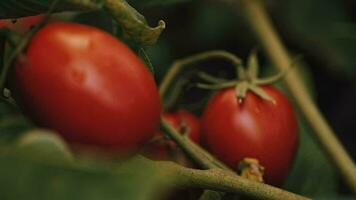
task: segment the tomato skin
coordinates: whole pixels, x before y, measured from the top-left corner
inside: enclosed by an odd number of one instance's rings
[[[150,139],[160,120],[160,99],[155,81],[141,60],[125,45],[110,35],[98,29],[84,25],[69,23],[53,23],[46,26],[33,36],[30,42],[24,58],[19,58],[14,67],[13,89],[16,99],[28,115],[38,124],[58,131],[68,142],[110,147],[122,152],[133,152]]]
[[[189,112],[185,110],[178,110],[177,112],[173,113],[165,113],[164,112],[163,117],[176,128],[179,129],[180,126],[186,126],[189,130],[189,138],[196,143],[199,144],[200,140],[200,120],[195,116]]]
[[[15,31],[19,33],[24,33],[28,31],[33,26],[40,22],[44,17],[44,15],[36,15],[34,16],[24,17],[13,20],[14,19],[8,19],[0,20],[0,28],[6,27],[13,31]]]
[[[145,149],[144,154],[148,157],[155,160],[174,160],[179,163],[186,166],[190,166],[191,165],[186,159],[184,155],[176,145],[173,141],[168,140],[162,140],[148,145]],[[195,116],[189,112],[185,110],[178,110],[177,112],[169,113],[164,113],[163,118],[175,128],[180,131],[182,128],[188,130],[189,138],[196,143],[199,144],[200,140],[200,120]],[[163,133],[159,131],[155,131],[155,136],[159,138],[160,137],[163,139]]]
[[[249,91],[243,103],[239,104],[233,87],[218,92],[210,101],[206,107],[202,119],[202,141],[209,151],[233,169],[237,169],[238,164],[243,158],[248,157],[257,158],[265,168],[265,182],[277,186],[282,184],[293,162],[298,143],[298,129],[295,114],[291,105],[285,96],[275,88],[264,86],[261,88],[276,101],[276,104],[264,100]]]

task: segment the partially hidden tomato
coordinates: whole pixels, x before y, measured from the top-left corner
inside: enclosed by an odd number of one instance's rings
[[[165,138],[163,133],[158,130],[155,134],[155,140],[151,143],[146,146],[144,150],[144,154],[148,157],[152,159],[159,160],[173,160],[183,165],[190,166],[189,162],[185,158],[185,156],[173,141]],[[198,144],[199,144],[200,140],[200,120],[195,116],[189,112],[185,110],[178,110],[180,111],[169,113],[164,113],[162,117],[182,134],[186,134],[191,140]]]
[[[25,17],[14,19],[6,19],[0,20],[0,28],[6,27],[13,31],[20,33],[24,33],[28,31],[33,26],[40,22],[43,18],[45,16],[41,15],[37,15],[33,16]]]
[[[107,33],[95,28],[83,25],[71,23],[53,23],[46,26],[33,36],[24,55],[19,57],[14,67],[12,89],[16,99],[24,110],[38,125],[56,130],[66,139],[72,143],[86,144],[113,148],[122,152],[132,152],[151,139],[160,119],[160,99],[155,81],[141,60],[125,45]]]
[[[296,118],[292,106],[283,94],[273,87],[263,86],[262,89],[275,100],[275,105],[270,101],[263,100],[258,96],[251,92],[247,92],[245,99],[242,103],[238,101],[234,88],[229,88],[219,91],[209,102],[204,111],[202,119],[202,140],[207,149],[219,159],[224,162],[233,169],[237,169],[239,162],[246,157],[256,158],[265,168],[265,174],[264,178],[267,183],[279,186],[286,177],[293,162],[298,142],[298,131]]]

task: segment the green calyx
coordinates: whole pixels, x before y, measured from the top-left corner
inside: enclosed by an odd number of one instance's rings
[[[256,95],[263,99],[271,102],[274,104],[276,103],[274,99],[262,89],[260,86],[272,84],[284,77],[291,68],[290,66],[287,70],[282,71],[275,75],[270,77],[264,78],[258,78],[259,66],[256,51],[252,51],[247,60],[247,69],[243,68],[242,64],[235,65],[238,79],[236,80],[228,80],[214,77],[206,73],[202,72],[199,73],[198,76],[209,84],[202,83],[198,83],[197,86],[204,89],[222,89],[226,88],[235,87],[235,92],[239,103],[242,103],[245,98],[248,91],[252,92]]]

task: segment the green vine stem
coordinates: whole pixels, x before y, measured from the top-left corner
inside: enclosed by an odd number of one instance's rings
[[[156,165],[161,169],[160,171],[167,174],[167,176],[176,176],[172,179],[166,179],[168,180],[172,180],[172,185],[176,187],[194,187],[213,190],[216,191],[226,192],[240,194],[256,199],[267,200],[277,200],[281,199],[286,200],[308,200],[309,198],[294,194],[272,186],[265,184],[249,180],[238,176],[229,171],[222,169],[218,169],[200,170],[188,168],[179,165],[172,162],[166,161],[152,161],[145,159],[150,164]]]
[[[339,170],[345,181],[353,192],[356,193],[356,169],[355,164],[339,141],[321,113],[317,108],[315,104],[307,92],[301,80],[296,73],[290,72],[285,78],[285,83],[292,94],[307,120],[313,129],[316,136],[323,147],[332,159]],[[241,14],[242,10],[243,15],[255,34],[272,62],[279,70],[283,70],[290,65],[291,61],[288,54],[272,24],[260,0],[249,0],[231,1],[227,0],[225,1],[234,5]]]
[[[177,60],[174,62],[165,76],[160,85],[159,91],[162,98],[164,96],[169,88],[171,83],[177,74],[181,71],[183,67],[199,62],[214,58],[220,58],[224,59],[229,60],[231,61],[233,65],[237,66],[237,67],[241,65],[241,60],[233,54],[222,50],[212,50],[214,51],[209,51],[197,54],[183,59]]]
[[[168,134],[170,138],[176,142],[184,152],[200,165],[202,168],[206,169],[219,168],[229,170],[229,168],[204,150],[193,142],[187,137],[183,136],[173,127],[164,119],[162,117],[161,122],[161,126],[164,132]]]

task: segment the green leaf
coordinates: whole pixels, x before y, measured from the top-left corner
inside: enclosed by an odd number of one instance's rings
[[[60,137],[55,133],[48,130],[33,129],[25,133],[17,140],[16,145],[16,153],[26,155],[31,157],[35,157],[37,159],[48,161],[59,162],[61,163],[71,161],[74,159],[69,149],[66,144],[61,137]]]
[[[150,45],[154,44],[161,33],[165,28],[165,22],[161,19],[156,27],[149,27],[146,20],[143,15],[142,15],[132,7],[124,0],[105,0],[105,8],[110,12],[113,17],[118,23],[122,29],[122,33],[124,38],[131,38],[135,40],[138,44],[143,45]]]
[[[337,194],[338,184],[339,178],[337,173],[331,162],[327,156],[313,136],[311,128],[307,126],[305,120],[299,119],[299,129],[300,137],[299,148],[295,162],[294,166],[285,185],[285,188],[290,191],[300,194],[312,197],[318,197],[322,196],[326,197],[332,195]]]
[[[161,190],[165,188],[161,183],[164,178],[158,169],[140,159],[134,159],[121,165],[92,163],[67,165],[51,164],[40,161],[31,160],[9,154],[0,154],[0,199],[9,200],[18,200],[23,199],[32,200],[76,200],[80,199],[91,200],[149,200],[157,199],[156,194],[160,193],[159,189]]]
[[[1,99],[0,101],[0,140],[4,141],[8,141],[16,139],[17,137],[26,131],[32,129],[33,125],[21,114],[17,108]]]
[[[136,42],[141,45],[153,45],[165,27],[164,21],[160,20],[156,27],[150,27],[144,17],[124,0],[63,0],[56,4],[54,11],[56,12],[65,11],[91,11],[104,10],[110,14],[117,23],[117,25],[121,27],[123,36]],[[29,16],[47,12],[54,0],[23,0],[19,1],[7,0],[2,0],[0,3],[0,19],[9,18],[15,18]]]

